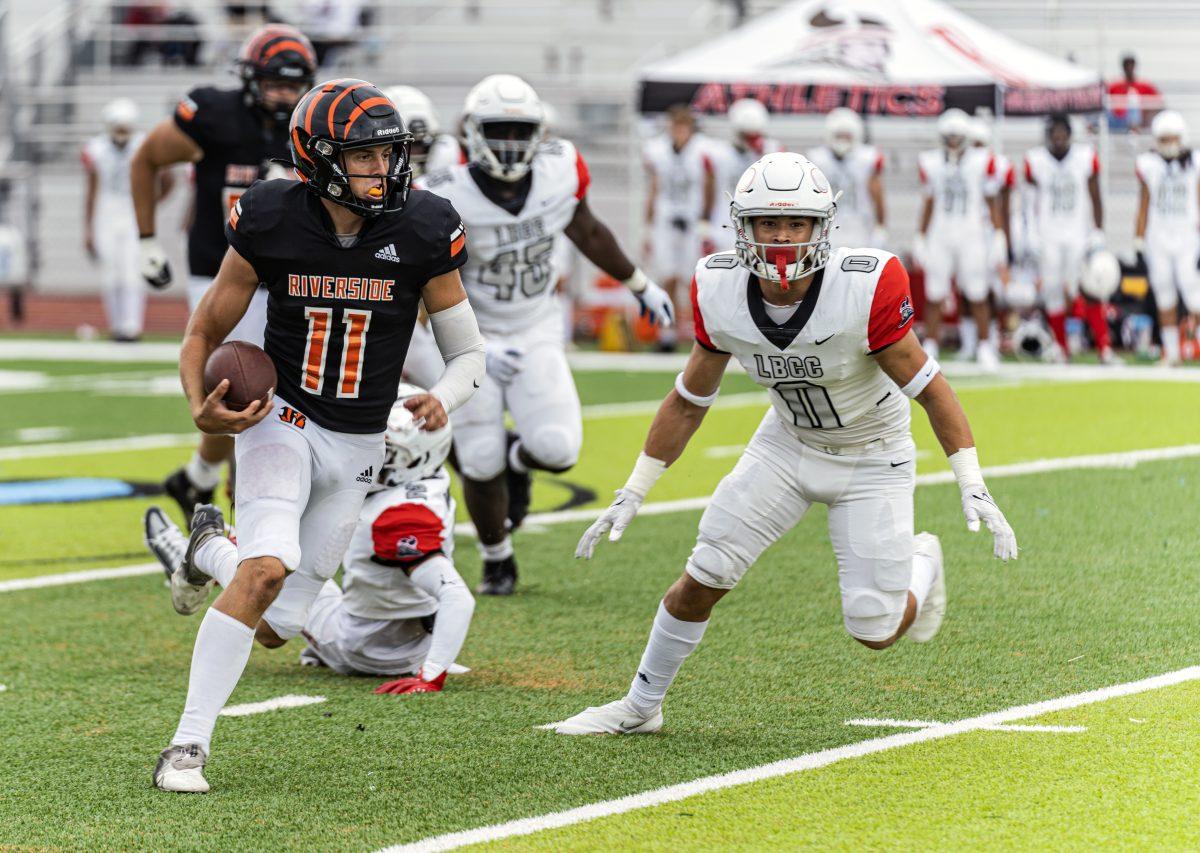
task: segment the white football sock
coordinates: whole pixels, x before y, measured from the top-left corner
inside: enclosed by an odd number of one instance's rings
[[[210,490],[215,489],[219,482],[223,463],[211,463],[203,459],[197,450],[184,468],[188,480],[199,490]]]
[[[497,561],[507,559],[514,554],[511,537],[506,535],[502,541],[498,543],[490,545],[480,542],[476,543],[480,553],[484,560],[489,561]]]
[[[510,469],[519,474],[526,474],[529,470],[528,466],[521,460],[519,452],[522,446],[522,443],[519,439],[510,446],[508,453],[508,464]]]
[[[195,554],[195,562],[198,568],[213,578],[223,588],[228,587],[235,576],[238,563],[236,544],[224,536],[216,536],[211,538],[198,549]]]
[[[661,705],[666,692],[684,661],[700,643],[709,621],[688,622],[677,619],[668,613],[664,604],[660,602],[647,645],[626,699],[628,703],[648,716]]]
[[[978,342],[978,332],[974,320],[969,317],[964,317],[959,324],[959,330],[961,346],[960,351],[963,358],[969,358],[974,356]]]
[[[1180,361],[1181,353],[1180,354],[1181,347],[1179,331],[1177,326],[1163,326],[1161,329],[1161,334],[1165,359],[1169,362],[1176,363]]]
[[[934,581],[936,570],[934,562],[922,554],[914,554],[910,584],[909,590],[916,600],[918,616],[929,591],[932,587]]]
[[[176,732],[171,741],[172,745],[199,744],[208,754],[212,734],[218,716],[238,682],[248,660],[254,640],[254,629],[215,608],[208,608],[197,635],[192,660],[186,704]]]

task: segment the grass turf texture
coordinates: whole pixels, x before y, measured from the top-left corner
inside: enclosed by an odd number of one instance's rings
[[[288,693],[326,695],[322,705],[220,722],[210,774],[215,793],[205,798],[164,797],[148,787],[153,759],[172,731],[185,692],[189,651],[198,621],[173,616],[160,578],[142,578],[0,595],[0,623],[7,629],[0,660],[5,725],[0,730],[0,844],[114,848],[127,846],[360,849],[551,811],[877,736],[842,724],[849,717],[953,719],[1180,668],[1196,660],[1195,597],[1188,582],[1194,524],[1191,501],[1167,500],[1165,495],[1196,494],[1200,460],[1120,470],[1064,472],[996,481],[992,488],[1027,546],[1018,564],[994,564],[986,538],[966,533],[953,484],[918,490],[920,524],[942,534],[950,569],[951,609],[941,637],[924,648],[906,642],[882,654],[859,647],[842,631],[833,563],[820,509],[769,552],[718,610],[711,629],[670,696],[664,736],[624,739],[563,739],[531,727],[620,695],[637,661],[658,596],[677,575],[690,548],[698,513],[645,517],[590,567],[569,559],[577,531],[570,525],[520,537],[524,588],[513,600],[482,600],[462,660],[476,669],[439,695],[396,699],[372,696],[373,679],[347,679],[297,666],[298,643],[273,652],[257,648],[232,702],[252,702]],[[978,760],[998,774],[1005,768],[982,753]],[[1121,495],[1125,509],[1112,513],[1113,495]],[[1065,772],[1043,759],[1045,773]]]

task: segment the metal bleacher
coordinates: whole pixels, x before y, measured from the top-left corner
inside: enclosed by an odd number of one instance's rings
[[[642,177],[636,152],[647,127],[633,112],[636,67],[703,41],[733,25],[733,4],[719,0],[683,4],[673,0],[463,0],[433,4],[410,0],[380,2],[358,45],[337,56],[321,73],[368,77],[384,84],[407,82],[429,93],[447,124],[452,123],[467,89],[485,74],[503,71],[524,75],[559,114],[559,133],[578,142],[593,172],[592,203],[629,245],[637,246]],[[139,34],[114,23],[111,4],[97,0],[64,0],[38,16],[18,33],[9,25],[10,60],[0,97],[7,97],[17,144],[13,157],[31,171],[38,212],[33,227],[39,265],[36,286],[45,293],[95,290],[81,245],[82,181],[77,152],[84,139],[99,131],[99,111],[111,97],[127,96],[139,103],[146,126],[166,115],[182,92],[201,83],[236,84],[227,69],[242,34],[228,27],[222,5],[211,0],[189,3],[203,47],[200,67],[123,66],[116,61]],[[1200,32],[1200,3],[1159,0],[1138,5],[1101,0],[957,0],[952,5],[1014,38],[1116,75],[1119,55],[1130,48],[1138,54],[1142,74],[1162,88],[1169,103],[1200,129],[1200,85],[1188,77],[1195,33]],[[871,121],[870,132],[888,153],[890,229],[898,249],[908,243],[916,210],[915,153],[933,142],[928,121]],[[1132,158],[1145,142],[1115,137],[1106,146],[1108,229],[1116,246],[1129,241],[1134,197]],[[182,269],[180,225],[188,204],[184,192],[166,206],[160,230]],[[1000,134],[1005,151],[1016,155],[1040,139],[1039,122],[1005,122]],[[820,118],[779,120],[775,134],[801,149],[819,137]],[[778,0],[750,0],[751,15],[782,5]],[[287,20],[296,3],[280,2],[271,8]],[[710,133],[725,133],[720,120],[705,122]],[[177,33],[165,27],[155,35],[168,39]]]

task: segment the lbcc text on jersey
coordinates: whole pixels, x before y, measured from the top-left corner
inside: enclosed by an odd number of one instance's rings
[[[396,392],[416,319],[422,289],[430,279],[461,267],[467,258],[463,227],[451,203],[435,195],[414,189],[401,212],[365,220],[355,245],[343,248],[320,201],[299,182],[280,180],[255,183],[235,205],[225,231],[231,247],[253,266],[269,293],[265,346],[278,371],[277,395],[327,430],[350,433],[383,432]]]

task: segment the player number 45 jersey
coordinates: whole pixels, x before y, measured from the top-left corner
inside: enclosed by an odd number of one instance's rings
[[[565,239],[563,232],[574,216],[576,207],[587,191],[590,181],[587,165],[572,143],[558,139],[542,144],[532,162],[531,183],[524,204],[512,213],[487,197],[470,172],[470,164],[460,164],[425,175],[420,185],[452,202],[467,227],[469,260],[462,270],[462,278],[479,323],[484,333],[503,334],[522,330],[536,324],[552,306],[550,298],[556,278],[552,256],[556,240]]]
[[[896,342],[911,329],[913,314],[908,275],[897,257],[880,249],[835,249],[826,267],[818,272],[793,316],[780,325],[769,318],[757,279],[739,265],[733,252],[717,253],[699,261],[692,286],[696,342],[711,351],[732,354],[755,382],[768,389],[773,407],[798,438],[816,446],[844,447],[908,433],[910,418],[909,402],[871,356]]]

